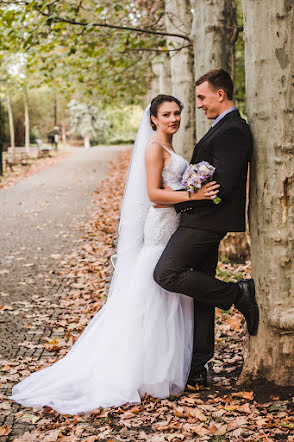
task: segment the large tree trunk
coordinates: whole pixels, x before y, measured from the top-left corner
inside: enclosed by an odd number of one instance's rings
[[[152,72],[153,74],[151,80],[150,86],[147,93],[146,98],[146,102],[149,103],[156,95],[163,94],[172,95],[171,65],[170,61],[170,57],[168,53],[166,54],[159,55],[154,58],[152,62]]]
[[[191,0],[191,4],[193,8],[194,16],[192,26],[192,34],[194,41],[195,74],[196,79],[210,70],[215,69],[222,68],[227,71],[234,77],[234,44],[237,38],[238,33],[237,28],[237,20],[235,0]],[[197,111],[196,120],[196,131],[198,141],[206,133],[212,123],[207,120],[203,111]]]
[[[29,112],[28,97],[27,88],[25,84],[24,89],[24,102],[25,122],[25,144],[26,152],[29,153],[30,145],[30,129]]]
[[[160,93],[160,68],[159,57],[158,59],[157,57],[153,59],[151,64],[152,68],[152,75],[150,81],[149,87],[147,91],[146,98],[146,105],[151,102],[152,99]]]
[[[90,147],[90,137],[88,133],[87,132],[84,136],[84,147],[85,149],[89,149]]]
[[[67,138],[65,125],[64,121],[62,121],[61,126],[61,137],[63,145],[65,146],[67,142]]]
[[[172,42],[175,48],[185,46],[189,46],[177,52],[171,52],[170,56],[171,64],[172,90],[172,94],[181,100],[185,105],[182,115],[181,127],[178,133],[175,137],[175,147],[178,153],[182,154],[186,159],[190,160],[195,143],[196,138],[195,127],[195,99],[194,76],[194,64],[193,49],[187,40],[174,37],[168,39],[168,43]],[[166,0],[165,4],[166,20],[166,28],[169,33],[175,32],[184,34],[190,36],[192,18],[190,4],[189,0]]]
[[[251,238],[252,274],[256,284],[257,296],[261,316],[258,336],[250,338],[245,356],[245,361],[241,381],[250,377],[261,377],[281,385],[293,384],[294,358],[294,307],[293,303],[294,283],[294,260],[293,256],[294,234],[294,127],[293,123],[294,103],[293,73],[294,69],[294,39],[293,35],[294,15],[294,2],[282,0],[268,0],[266,6],[262,0],[243,0],[245,35],[245,58],[248,120],[253,133],[255,148],[251,174],[250,227]]]
[[[224,237],[220,244],[219,251],[220,255],[227,258],[231,261],[237,263],[243,263],[250,260],[250,252],[249,239],[245,233],[241,232],[231,232]]]
[[[219,251],[221,255],[227,258],[231,261],[240,263],[245,261],[250,260],[250,240],[248,220],[248,213],[249,193],[250,171],[249,169],[248,174],[246,193],[246,232],[229,232],[220,243]]]
[[[9,123],[10,139],[10,144],[12,152],[14,152],[15,146],[15,136],[14,127],[13,114],[12,110],[10,94],[9,88],[8,85],[6,90],[7,94],[7,106]]]
[[[159,70],[159,93],[161,94],[172,95],[173,93],[172,83],[171,72],[171,62],[169,53],[165,54],[164,54],[160,57]]]

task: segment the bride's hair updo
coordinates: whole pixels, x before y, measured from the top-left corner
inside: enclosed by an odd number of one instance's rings
[[[157,117],[158,113],[158,110],[161,104],[165,102],[175,102],[179,107],[182,112],[183,107],[184,107],[182,102],[177,98],[173,96],[161,94],[152,99],[150,107],[150,123],[153,130],[156,131],[156,125],[152,122],[151,117],[152,116]]]

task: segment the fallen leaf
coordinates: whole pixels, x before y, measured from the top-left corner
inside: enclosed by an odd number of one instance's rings
[[[4,311],[5,310],[13,310],[13,307],[9,305],[3,305],[5,306],[0,306],[0,310]]]
[[[207,421],[207,418],[203,412],[198,408],[189,408],[188,414],[189,416],[197,419],[203,422]]]
[[[210,435],[216,436],[220,436],[225,434],[227,430],[227,425],[225,424],[219,424],[215,422],[212,421],[209,425],[208,430]]]
[[[248,392],[246,391],[240,391],[242,392],[232,393],[232,396],[239,397],[249,400],[253,400],[254,399],[254,395],[253,391]]]
[[[5,425],[2,425],[0,428],[0,436],[5,436],[10,434],[12,430],[9,426]]]
[[[236,317],[236,316],[234,317],[228,317],[228,319],[227,320],[231,328],[232,329],[239,332],[242,327],[242,321],[240,317]]]
[[[38,416],[30,414],[23,414],[17,421],[30,423],[34,424],[40,420],[41,418],[42,417]]]
[[[274,404],[269,407],[269,411],[283,411],[287,409],[288,401],[276,401]]]
[[[251,414],[252,412],[248,403],[244,403],[246,404],[241,405],[238,410],[238,411],[243,412],[247,414]]]
[[[182,418],[180,417],[185,417],[187,416],[187,412],[185,408],[183,407],[176,407],[175,409],[174,407],[174,412],[176,416]]]
[[[209,430],[203,426],[199,424],[188,424],[188,423],[183,425],[183,430],[185,433],[186,434],[192,434],[190,435],[196,434],[199,436],[205,436],[209,434]]]

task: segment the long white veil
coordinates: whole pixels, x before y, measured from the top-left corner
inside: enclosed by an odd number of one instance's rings
[[[130,279],[129,277],[136,262],[136,259],[143,245],[144,225],[147,213],[150,207],[150,201],[148,197],[146,183],[145,158],[145,151],[149,141],[154,134],[150,124],[150,105],[149,103],[144,112],[133,149],[122,203],[120,219],[118,231],[119,233],[117,252],[114,257],[115,267],[114,273],[109,291],[108,297],[112,296],[116,293],[122,293],[127,290]]]
[[[193,304],[190,298],[172,293],[166,293],[153,279],[153,270],[161,252],[161,247],[143,247],[144,225],[150,205],[146,188],[145,151],[149,141],[154,133],[150,126],[150,104],[145,110],[134,147],[122,204],[116,265],[110,288],[107,302],[94,316],[66,356],[48,367],[34,373],[13,387],[12,394],[9,398],[26,406],[40,407],[47,405],[64,414],[74,414],[91,411],[99,407],[119,406],[126,403],[138,404],[146,392],[156,397],[165,398],[183,391],[189,371],[191,360],[193,336]]]

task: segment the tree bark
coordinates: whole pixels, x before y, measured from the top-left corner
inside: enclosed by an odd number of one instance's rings
[[[159,80],[160,74],[160,67],[159,60],[157,57],[153,59],[151,64],[152,68],[152,75],[150,81],[149,87],[146,96],[146,105],[151,102],[152,99],[160,93],[160,78]]]
[[[10,94],[9,87],[7,86],[6,90],[7,98],[7,102],[8,116],[9,122],[10,140],[10,145],[12,152],[14,152],[15,146],[15,136],[14,127],[13,114],[12,110]]]
[[[194,42],[195,74],[196,79],[210,70],[215,69],[222,68],[230,73],[234,79],[234,44],[238,36],[237,23],[237,17],[235,0],[190,0],[193,10],[192,34]],[[205,134],[211,125],[202,111],[198,110],[196,116],[196,131],[198,141]]]
[[[153,73],[148,91],[146,97],[146,102],[148,103],[156,96],[160,94],[172,95],[173,91],[172,90],[171,67],[170,55],[167,53],[159,56],[159,55],[154,58],[152,62],[152,73]]]
[[[294,70],[294,6],[292,1],[282,0],[268,0],[266,9],[263,0],[243,0],[247,105],[248,119],[253,133],[255,146],[251,172],[250,225],[252,265],[252,275],[255,281],[258,301],[261,316],[258,336],[250,338],[246,349],[244,366],[241,381],[253,377],[260,377],[281,385],[293,385],[294,355],[294,307],[293,303],[294,283],[294,260],[293,256],[294,236],[294,128],[293,124],[294,102],[293,74]]]
[[[84,135],[84,147],[85,149],[89,149],[90,147],[90,137],[88,133]]]
[[[246,234],[242,232],[232,232],[227,234],[220,244],[219,251],[220,255],[225,257],[229,259],[230,261],[239,263],[243,263],[250,259],[250,248],[248,239]]]
[[[67,142],[67,138],[65,124],[62,120],[61,127],[61,138],[64,145],[65,146]]]
[[[228,232],[220,244],[219,251],[221,255],[227,258],[231,261],[240,263],[245,261],[250,260],[250,240],[248,220],[249,191],[250,175],[250,167],[248,173],[246,189],[246,232]]]
[[[28,97],[27,88],[25,84],[24,89],[24,102],[25,122],[25,144],[26,152],[29,153],[30,145],[30,129],[29,112]]]
[[[182,113],[181,127],[178,133],[175,137],[175,150],[189,160],[190,160],[196,140],[195,123],[195,99],[194,76],[194,64],[193,49],[191,45],[189,47],[182,49],[178,52],[172,52],[170,58],[171,62],[172,94],[180,99],[184,104],[184,109]],[[165,4],[166,22],[166,28],[169,33],[179,32],[190,36],[192,19],[190,4],[189,0],[166,0]],[[167,39],[168,43],[172,42],[175,48],[183,46],[187,41],[174,37]]]
[[[171,62],[169,53],[165,54],[163,54],[160,59],[159,70],[159,93],[161,94],[172,95],[173,93],[172,83],[171,72]]]

